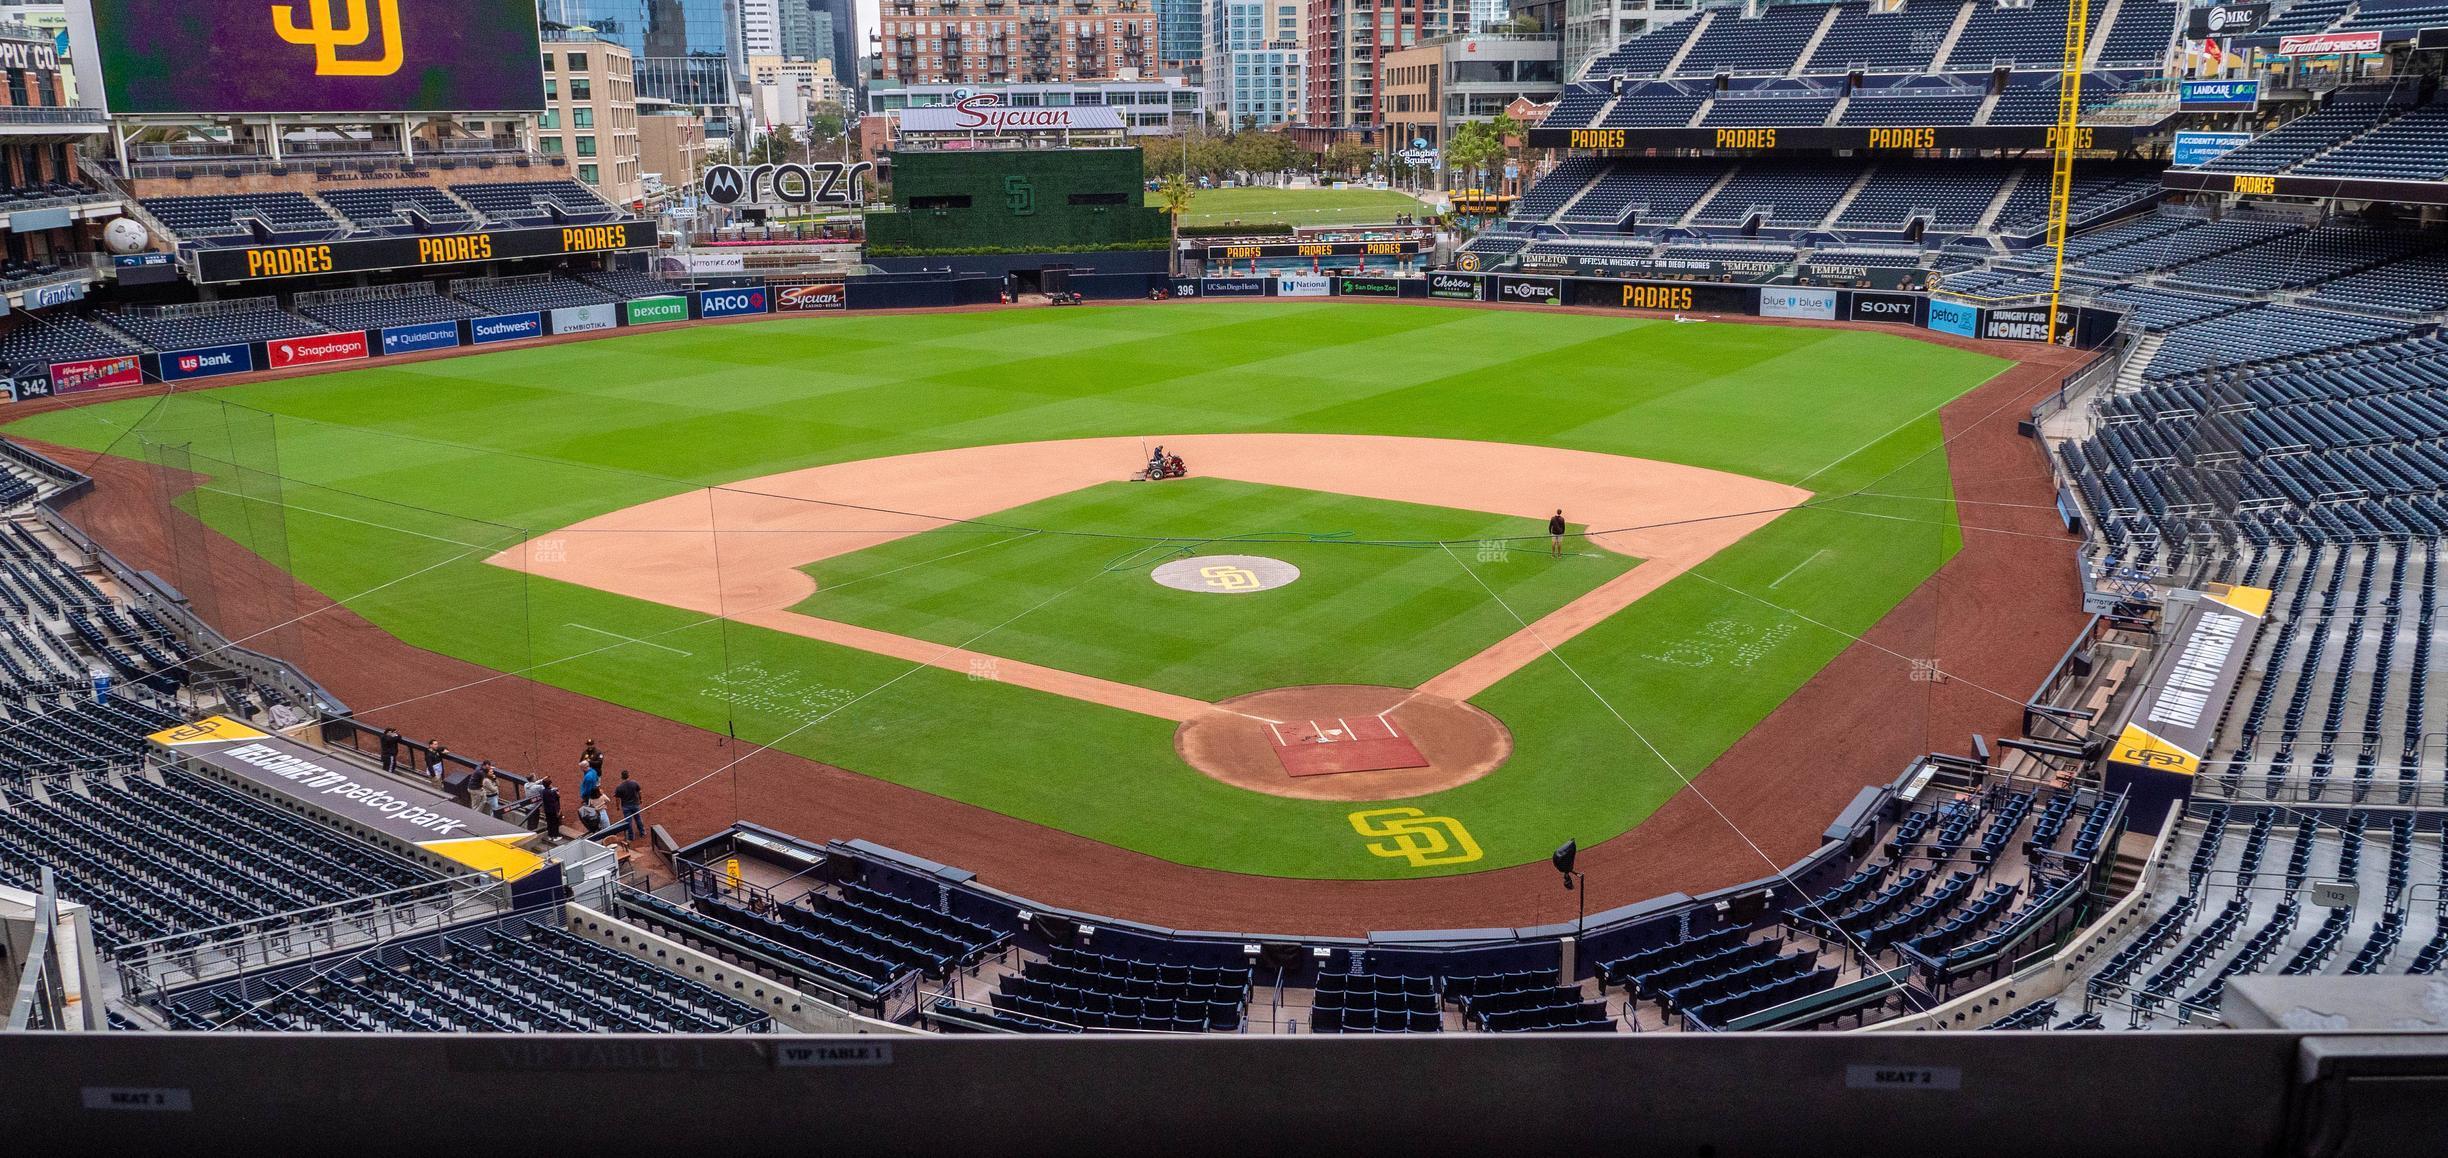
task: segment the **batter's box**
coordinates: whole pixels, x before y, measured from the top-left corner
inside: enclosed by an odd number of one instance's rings
[[[1276,756],[1289,775],[1296,777],[1426,767],[1430,764],[1411,740],[1384,716],[1365,716],[1352,719],[1336,718],[1270,723]]]

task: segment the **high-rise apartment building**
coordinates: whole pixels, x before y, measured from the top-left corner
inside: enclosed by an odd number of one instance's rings
[[[536,143],[545,155],[567,158],[572,176],[615,204],[627,206],[643,198],[633,59],[627,47],[583,33],[549,33],[542,49],[547,108],[537,120]]]
[[[741,0],[539,0],[548,36],[563,31],[583,33],[618,43],[629,51],[634,63],[637,94],[702,109],[717,117],[731,109],[746,65],[741,39]]]
[[[1209,0],[1206,6],[1207,28],[1203,77],[1208,110],[1227,128],[1280,125],[1297,117],[1302,105],[1304,60],[1300,49],[1304,16],[1302,0]]]
[[[741,0],[742,40],[746,57],[773,57],[797,61],[832,61],[835,76],[845,75],[856,61],[843,59],[835,30],[835,13],[821,0]]]
[[[1161,60],[1169,64],[1198,64],[1206,54],[1205,10],[1209,5],[1201,0],[1153,0],[1158,18],[1158,53]]]
[[[879,78],[904,84],[1041,83],[1154,77],[1157,69],[1157,17],[1149,0],[912,0],[883,0],[875,52]]]
[[[1454,32],[1470,19],[1470,0],[1307,0],[1304,29],[1305,89],[1299,123],[1310,129],[1332,131],[1375,128],[1379,122],[1376,82],[1380,58],[1393,51]]]

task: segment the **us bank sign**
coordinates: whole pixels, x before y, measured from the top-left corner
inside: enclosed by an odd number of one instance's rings
[[[819,162],[807,164],[789,163],[744,168],[727,164],[708,166],[701,184],[706,199],[720,205],[810,204],[825,205],[852,205],[864,202],[859,187],[861,177],[875,167],[869,162]]]

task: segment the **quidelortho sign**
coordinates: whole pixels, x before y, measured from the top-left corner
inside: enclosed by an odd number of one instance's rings
[[[389,327],[380,331],[381,353],[387,356],[436,349],[454,348],[460,345],[459,323],[455,321],[435,321],[426,323]]]

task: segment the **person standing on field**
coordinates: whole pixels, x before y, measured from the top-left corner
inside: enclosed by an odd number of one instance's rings
[[[1551,558],[1560,559],[1565,555],[1563,548],[1567,525],[1562,509],[1557,509],[1548,522],[1548,531],[1551,541]]]
[[[642,786],[633,779],[629,770],[625,769],[620,772],[621,778],[613,792],[622,813],[622,832],[628,839],[635,840],[645,837],[645,827],[639,817],[641,809]]]

